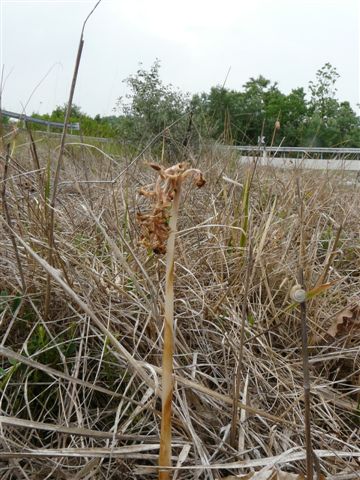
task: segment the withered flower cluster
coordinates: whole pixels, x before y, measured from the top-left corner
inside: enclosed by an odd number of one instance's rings
[[[147,248],[149,248],[156,254],[165,254],[167,241],[170,231],[169,223],[170,213],[170,208],[175,196],[180,190],[182,182],[189,176],[193,176],[196,186],[200,188],[206,183],[200,170],[191,168],[187,162],[183,162],[168,168],[152,163],[148,165],[159,173],[153,189],[144,188],[140,189],[139,193],[147,198],[151,201],[152,207],[150,213],[137,213],[137,219],[141,226],[142,234],[141,233],[140,243]]]

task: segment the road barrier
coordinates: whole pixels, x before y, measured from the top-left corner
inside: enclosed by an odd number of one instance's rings
[[[42,125],[49,127],[58,128],[63,128],[64,124],[62,123],[49,121],[28,116],[24,114],[21,114],[4,110],[0,110],[0,115],[6,117],[10,118],[14,118],[22,121]],[[67,125],[70,130],[75,130],[80,131],[80,123],[73,123]]]

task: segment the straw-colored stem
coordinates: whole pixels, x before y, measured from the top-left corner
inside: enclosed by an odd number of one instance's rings
[[[53,185],[49,212],[50,214],[48,222],[48,245],[49,247],[48,262],[51,266],[54,266],[54,239],[55,217],[55,206],[57,197],[57,193],[60,176],[60,172],[65,148],[65,142],[72,109],[72,104],[75,91],[80,63],[84,44],[84,29],[89,18],[102,0],[98,0],[94,7],[88,15],[85,20],[82,27],[77,53],[73,75],[67,104],[65,114],[63,129],[61,137],[59,152],[56,165]],[[45,297],[44,318],[47,319],[48,317],[50,307],[51,287],[51,276],[48,274],[47,279],[46,292]]]
[[[240,247],[244,249],[246,245],[247,236],[248,232],[249,212],[249,203],[251,183],[253,174],[249,172],[247,176],[242,196],[242,211],[243,215],[242,226],[241,224],[242,230],[240,240]]]
[[[72,102],[75,90],[76,82],[84,43],[83,36],[83,29],[81,35],[77,53],[77,54],[70,92],[65,114],[64,124],[61,139],[59,152],[56,166],[49,212],[48,237],[49,251],[48,258],[48,262],[52,267],[54,264],[54,238],[55,216],[55,207],[57,195],[57,189],[59,181],[62,162],[65,146],[65,141],[67,132],[67,128],[70,118],[72,106]],[[45,309],[44,318],[47,319],[49,314],[51,290],[51,276],[47,275],[47,280],[45,300]]]
[[[171,466],[171,428],[172,406],[173,384],[173,370],[174,336],[173,330],[174,316],[174,269],[175,247],[175,238],[177,227],[177,223],[181,192],[181,179],[179,179],[174,190],[174,198],[172,204],[170,220],[169,224],[170,232],[167,244],[166,269],[165,302],[164,329],[164,335],[162,365],[162,412],[160,442],[159,465],[161,467]],[[170,471],[159,470],[159,480],[170,480]]]
[[[247,312],[247,308],[252,262],[252,247],[250,243],[249,248],[247,262],[244,297],[242,305],[242,310],[241,317],[242,315],[240,338],[240,344],[237,359],[237,364],[235,372],[233,390],[233,404],[231,425],[230,434],[230,445],[236,449],[237,443],[237,430],[239,410],[239,403],[240,385],[243,362],[244,345],[245,335],[245,328]]]
[[[14,251],[19,272],[21,281],[22,293],[25,294],[26,290],[26,283],[23,269],[16,241],[11,229],[11,220],[9,211],[6,197],[7,177],[9,162],[10,158],[9,147],[9,143],[6,148],[6,152],[4,169],[3,180],[2,195],[1,195],[3,206],[4,214],[7,224],[6,224]]]

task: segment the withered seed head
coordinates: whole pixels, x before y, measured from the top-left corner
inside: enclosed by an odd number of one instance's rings
[[[206,182],[201,173],[200,171],[200,174],[197,180],[196,181],[196,185],[199,189],[200,188],[205,185]]]
[[[200,170],[189,168],[188,162],[182,162],[166,169],[162,166],[154,163],[148,165],[158,172],[158,178],[153,189],[141,188],[139,194],[149,199],[152,204],[152,211],[148,214],[137,213],[137,219],[141,226],[142,233],[139,243],[150,249],[156,254],[162,254],[166,253],[166,243],[170,233],[169,224],[169,208],[176,192],[183,180],[190,176],[194,177],[195,184],[199,189],[206,183]]]

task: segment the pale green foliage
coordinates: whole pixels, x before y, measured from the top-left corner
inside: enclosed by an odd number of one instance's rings
[[[118,98],[117,102],[116,109],[123,117],[121,124],[121,132],[122,136],[130,140],[137,141],[147,141],[156,135],[175,121],[185,113],[189,103],[188,95],[174,88],[171,84],[165,85],[160,78],[160,61],[157,59],[149,70],[145,70],[141,65],[136,74],[128,76],[124,81],[131,91],[124,97]]]
[[[337,89],[335,85],[340,76],[335,68],[329,63],[325,63],[325,65],[316,72],[316,81],[309,81],[309,88],[311,96],[310,106],[312,107],[314,111],[319,112],[322,117],[326,115],[331,114],[337,102],[336,103],[335,97]]]

